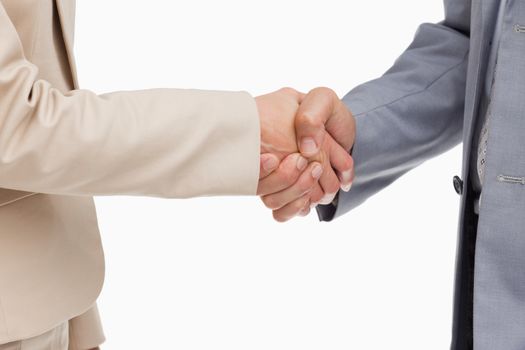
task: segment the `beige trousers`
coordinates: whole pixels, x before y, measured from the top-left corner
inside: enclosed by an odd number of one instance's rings
[[[76,317],[41,335],[26,339],[5,344],[0,344],[0,350],[86,350],[96,348],[105,341],[105,338],[96,304],[83,314]]]
[[[69,342],[69,330],[68,321],[59,326],[41,335],[31,338],[2,345],[0,345],[0,350],[68,350]]]

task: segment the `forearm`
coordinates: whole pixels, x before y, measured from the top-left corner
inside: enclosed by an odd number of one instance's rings
[[[235,194],[255,194],[259,172],[260,135],[258,114],[254,99],[245,93],[166,89],[115,93],[100,95],[84,90],[78,90],[63,94],[46,81],[37,79],[39,69],[26,59],[16,31],[0,3],[0,30],[3,34],[4,48],[0,54],[0,187],[25,191],[72,195],[147,195],[173,198],[206,195]]]
[[[76,91],[65,96],[51,89],[46,92],[33,91],[33,100],[27,102],[24,112],[18,111],[5,116],[0,132],[0,186],[6,188],[47,193],[81,195],[144,195],[174,198],[218,194],[255,194],[258,176],[259,140],[258,115],[252,98],[248,94],[186,90],[157,90],[116,93],[100,96],[84,91]]]
[[[389,71],[382,77],[358,87],[345,96],[344,101],[356,117],[356,141],[352,153],[355,164],[355,180],[350,193],[340,193],[336,206],[321,208],[319,212],[322,220],[329,220],[354,208],[410,170],[425,161],[451,148],[460,142],[462,133],[465,89],[468,59],[469,39],[465,33],[453,29],[443,24],[425,24],[419,30],[412,44]]]

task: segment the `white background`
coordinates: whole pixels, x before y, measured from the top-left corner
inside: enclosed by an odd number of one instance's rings
[[[452,189],[452,176],[460,171],[460,148],[456,149],[421,166],[353,212],[332,223],[319,223],[315,215],[285,224],[276,224],[257,198],[210,198],[187,200],[169,200],[125,197],[97,198],[98,212],[107,261],[106,283],[99,302],[108,340],[104,349],[404,349],[447,349],[450,339],[457,215],[459,198]],[[81,87],[99,92],[160,87],[245,90],[257,95],[288,85],[304,91],[319,85],[330,86],[342,96],[356,85],[381,75],[407,47],[420,23],[441,21],[443,12],[441,0],[310,1],[195,0],[185,1],[78,0],[76,49]]]

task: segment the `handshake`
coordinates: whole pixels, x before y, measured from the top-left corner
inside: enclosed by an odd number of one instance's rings
[[[260,117],[261,131],[261,145],[260,176],[257,193],[268,208],[272,210],[275,220],[282,222],[289,220],[296,216],[307,216],[312,208],[319,204],[331,204],[339,190],[349,191],[354,177],[353,162],[350,152],[355,140],[355,118],[333,91],[327,88],[317,88],[306,94],[301,93],[290,88],[285,88],[275,92],[257,97],[256,102]]]

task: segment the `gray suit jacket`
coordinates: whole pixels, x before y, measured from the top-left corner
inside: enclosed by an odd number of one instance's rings
[[[525,151],[525,0],[509,0],[506,5],[495,80],[495,93],[492,99],[492,116],[490,121],[486,173],[479,219],[474,214],[469,168],[474,123],[479,113],[481,91],[484,83],[492,36],[499,0],[445,0],[446,20],[437,24],[423,24],[419,29],[413,42],[384,76],[356,88],[343,99],[356,116],[357,126],[357,140],[353,151],[356,167],[356,180],[350,193],[341,193],[336,207],[319,208],[320,219],[328,221],[354,208],[416,166],[464,141],[463,181],[457,180],[456,186],[461,195],[461,206],[458,247],[452,349],[503,350],[525,349]]]

